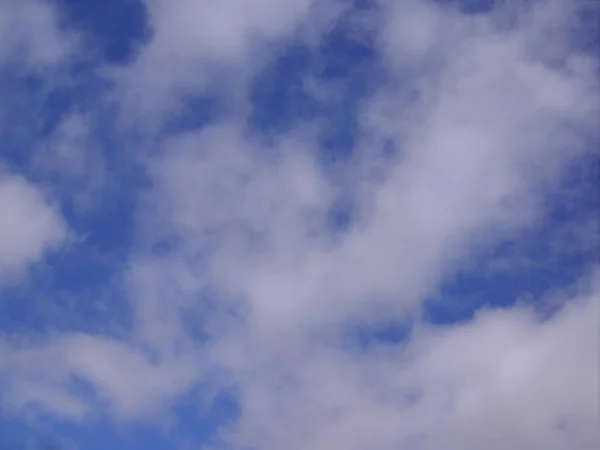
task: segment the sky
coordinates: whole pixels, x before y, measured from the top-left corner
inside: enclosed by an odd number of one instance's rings
[[[0,449],[123,450],[591,450],[600,447],[600,60],[600,2],[581,0],[104,0],[0,0]]]

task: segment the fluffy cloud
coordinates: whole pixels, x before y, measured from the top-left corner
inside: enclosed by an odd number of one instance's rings
[[[238,361],[247,375],[244,401],[247,408],[234,436],[240,444],[250,442],[258,448],[337,448],[362,449],[372,447],[384,449],[495,448],[571,448],[592,449],[597,442],[598,388],[597,376],[599,359],[597,349],[598,315],[597,280],[550,321],[541,321],[527,308],[481,312],[471,323],[444,328],[426,327],[417,329],[409,343],[399,346],[384,346],[374,352],[344,351],[339,348],[308,347],[261,367],[245,367],[251,363],[243,351]],[[267,354],[256,347],[252,354]]]
[[[67,229],[62,219],[54,206],[49,203],[42,193],[22,177],[3,170],[0,174],[0,209],[2,213],[2,221],[0,221],[0,281],[6,281],[9,277],[20,276],[28,265],[39,260],[48,251],[56,248],[63,242],[67,235]]]
[[[131,66],[108,71],[119,87],[116,100],[122,104],[125,119],[151,130],[157,129],[169,114],[181,107],[181,102],[186,96],[201,95],[212,87],[226,83],[225,92],[239,102],[252,76],[268,62],[270,54],[264,52],[264,44],[269,43],[274,46],[276,41],[294,36],[304,24],[312,24],[306,32],[310,35],[319,34],[322,26],[314,28],[314,24],[323,22],[327,24],[340,8],[327,1],[320,4],[306,0],[295,0],[283,3],[271,0],[262,0],[251,3],[236,0],[207,4],[191,0],[164,1],[160,0],[150,0],[145,3],[152,35],[148,44],[142,48]]]
[[[0,54],[0,63],[9,60],[24,62],[32,68],[36,70],[44,69],[61,61],[74,51],[75,44],[71,36],[59,30],[58,16],[54,8],[45,2],[34,0],[19,1],[15,0],[3,0],[0,4]]]
[[[30,409],[86,425],[105,413],[122,422],[153,420],[175,412],[178,401],[188,397],[204,408],[219,391],[234,396],[240,409],[213,439],[214,448],[275,450],[376,449],[592,449],[600,442],[598,374],[599,282],[592,263],[581,268],[577,286],[556,286],[555,296],[543,295],[527,304],[477,310],[472,319],[444,326],[426,321],[427,300],[445,297],[443,283],[462,271],[477,274],[482,257],[495,264],[494,249],[549,221],[550,192],[562,183],[567,170],[596,152],[598,104],[597,57],[573,49],[572,36],[579,26],[577,6],[552,0],[517,9],[505,5],[475,15],[431,2],[377,2],[368,10],[342,7],[335,2],[208,2],[148,0],[145,4],[152,33],[128,63],[115,68],[100,64],[97,75],[110,82],[110,95],[95,106],[119,111],[103,129],[144,172],[144,185],[136,192],[132,243],[115,279],[131,320],[125,329],[75,330],[2,338],[0,349],[0,375],[9,388],[0,390],[2,405],[16,415]],[[329,166],[322,163],[323,131],[334,118],[297,121],[278,134],[254,127],[252,88],[291,41],[313,53],[344,30],[376,53],[385,79],[350,112],[356,122],[351,155]],[[0,205],[10,219],[0,222],[0,271],[21,270],[64,239],[66,227],[42,194],[19,176],[0,177]],[[90,121],[101,120],[93,113],[67,115],[52,132],[31,163],[72,182],[102,185],[112,175],[88,145],[94,138]],[[187,101],[209,94],[224,97],[224,116],[189,131],[173,128]],[[302,82],[324,110],[349,88],[341,81],[310,72]],[[381,338],[381,329],[390,322],[407,328],[404,339]],[[348,223],[337,222],[333,213],[343,199],[348,205]],[[538,305],[552,301],[561,305],[549,316],[540,315]],[[362,329],[372,338],[367,344],[356,337]]]

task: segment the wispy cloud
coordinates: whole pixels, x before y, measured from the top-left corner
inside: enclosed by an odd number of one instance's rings
[[[43,420],[95,428],[107,417],[120,424],[157,423],[169,429],[175,446],[191,437],[192,448],[321,450],[328,449],[592,449],[599,443],[598,340],[600,295],[596,259],[588,256],[597,220],[589,217],[598,202],[585,203],[586,214],[553,217],[567,199],[557,195],[571,170],[597,158],[598,58],[581,45],[580,35],[592,32],[580,18],[586,3],[547,0],[526,5],[500,4],[477,10],[453,3],[418,1],[342,5],[333,1],[204,2],[148,0],[144,2],[149,35],[119,64],[86,55],[82,31],[74,32],[61,9],[33,1],[0,3],[10,26],[2,29],[1,71],[20,63],[17,79],[48,70],[46,102],[68,83],[77,92],[47,130],[34,129],[32,150],[19,160],[11,147],[0,178],[0,284],[15,275],[35,293],[42,288],[22,276],[44,262],[59,282],[46,282],[48,302],[67,293],[80,302],[95,301],[118,326],[106,325],[86,308],[63,309],[66,317],[78,317],[77,326],[56,328],[51,321],[0,337],[0,405],[15,418],[31,412]],[[531,286],[529,296],[498,288],[506,298],[487,298],[499,270],[515,283],[526,264],[540,273],[551,264],[559,272],[565,254],[580,258],[573,286],[556,279],[542,289]],[[81,295],[61,265],[70,260],[81,278],[101,253],[105,279]],[[237,403],[217,429],[199,436],[193,430],[207,421],[220,394]],[[547,236],[572,236],[564,242],[542,243],[549,255],[543,265],[526,253],[527,245],[552,227]],[[469,312],[467,321],[431,320],[429,308],[437,303]],[[464,273],[487,280],[485,291],[466,285],[447,292],[447,282]],[[265,92],[285,92],[285,112],[273,128],[266,123],[278,114]],[[510,242],[526,242],[513,253],[502,250]],[[288,61],[300,73],[285,78]],[[192,417],[181,412],[184,404],[194,404]],[[559,305],[544,316],[539,305]],[[575,189],[590,187],[582,178]]]
[[[39,1],[28,1],[4,0],[0,5],[0,11],[2,15],[2,27],[0,31],[0,61],[11,60],[26,64],[34,70],[43,70],[62,61],[76,49],[76,38],[59,29],[59,19],[54,8],[49,4]]]

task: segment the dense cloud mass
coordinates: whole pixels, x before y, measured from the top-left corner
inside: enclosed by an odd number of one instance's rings
[[[597,4],[560,0],[515,2],[406,0],[341,2],[334,0],[111,0],[101,7],[90,1],[0,0],[0,327],[0,424],[0,442],[17,443],[25,436],[49,436],[65,448],[159,448],[225,450],[591,450],[600,446],[600,228],[597,180],[600,108]]]

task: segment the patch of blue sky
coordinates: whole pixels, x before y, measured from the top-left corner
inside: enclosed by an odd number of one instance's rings
[[[360,131],[357,116],[362,102],[379,87],[384,78],[384,72],[373,44],[373,31],[368,24],[362,24],[354,20],[360,11],[353,10],[315,45],[295,39],[283,46],[274,60],[257,78],[251,89],[252,113],[249,120],[251,128],[258,133],[276,134],[288,131],[304,123],[315,122],[321,126],[321,136],[317,157],[324,164],[342,161],[350,156],[354,147],[356,136]],[[318,91],[326,92],[319,96]]]
[[[388,319],[373,321],[357,321],[346,324],[342,333],[342,344],[345,348],[362,353],[367,353],[379,347],[386,346],[394,346],[409,342],[414,330],[414,321],[412,317],[395,318],[390,316]]]
[[[40,446],[33,449],[42,448],[49,443],[55,443],[57,449],[70,448],[69,444],[73,445],[76,449],[83,448],[91,450],[103,450],[109,448],[117,450],[126,450],[143,447],[144,449],[157,450],[169,448],[176,442],[167,427],[151,426],[140,424],[129,424],[122,426],[117,426],[114,422],[104,419],[95,418],[94,426],[76,425],[58,422],[52,422],[33,432],[31,428],[22,430],[18,442],[34,441]],[[48,427],[52,428],[48,431],[44,430]],[[18,448],[28,448],[26,447],[14,447]]]
[[[147,10],[142,0],[107,0],[100,2],[92,0],[57,0],[60,9],[63,26],[68,29],[73,29],[83,33],[85,47],[95,58],[112,64],[126,64],[134,58],[139,47],[148,41],[152,35],[147,18]]]
[[[214,86],[202,95],[189,95],[181,100],[181,104],[177,112],[169,117],[163,127],[162,132],[165,136],[186,132],[193,132],[198,131],[222,117],[227,109],[226,101],[223,100],[219,94],[219,86]]]
[[[0,134],[3,144],[3,154],[4,164],[13,165],[21,168],[26,165],[29,157],[38,137],[45,128],[45,124],[49,119],[43,116],[47,87],[47,80],[40,74],[24,74],[19,67],[9,65],[0,69],[0,93],[3,99],[2,120],[0,127]]]
[[[316,80],[326,86],[331,85],[342,91],[341,98],[326,109],[326,114],[330,121],[324,131],[321,140],[322,149],[319,159],[327,165],[328,161],[336,164],[351,156],[358,135],[362,131],[357,116],[364,101],[385,84],[385,70],[374,45],[374,30],[368,25],[359,26],[351,13],[348,18],[343,19],[330,33],[324,36],[320,49],[319,59],[324,60],[323,67]],[[353,13],[360,14],[360,10]]]
[[[281,52],[269,66],[257,78],[250,90],[250,96],[252,104],[252,113],[249,120],[251,128],[261,133],[273,133],[286,131],[299,121],[311,119],[319,113],[319,102],[305,90],[303,81],[310,72],[311,58],[311,52],[309,47],[301,42],[296,43],[292,42],[282,48]]]

